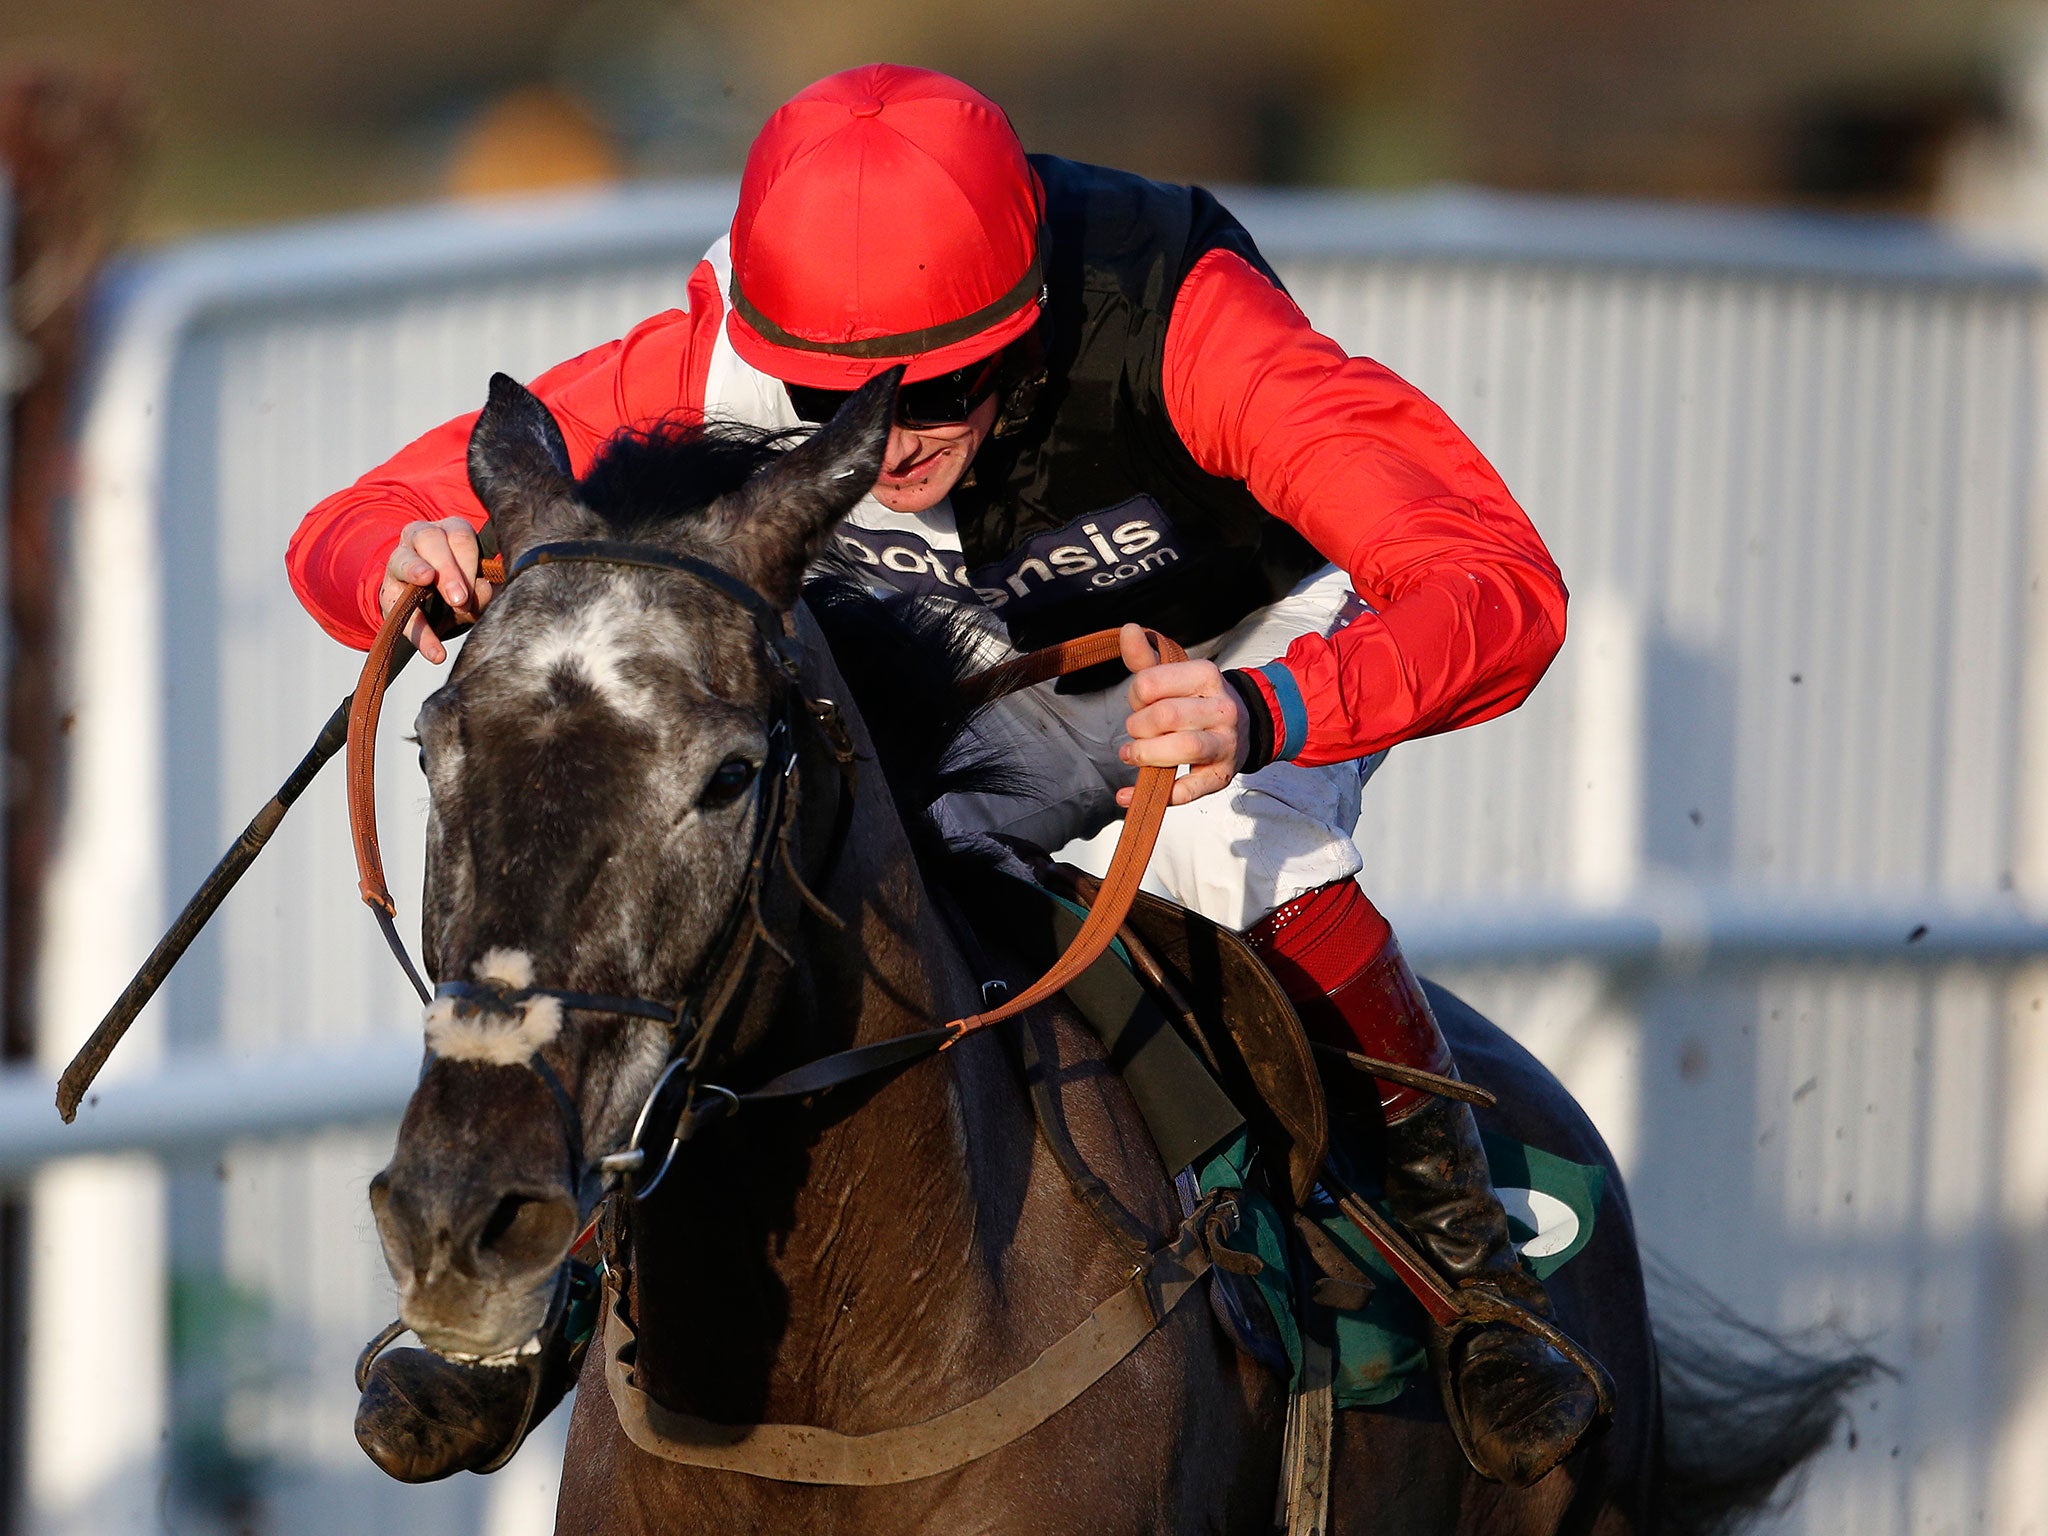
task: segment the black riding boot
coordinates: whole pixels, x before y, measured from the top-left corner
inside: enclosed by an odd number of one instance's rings
[[[1451,1076],[1456,1071],[1435,1017],[1388,924],[1351,880],[1319,888],[1282,906],[1247,934],[1290,996],[1311,1036],[1384,1062]],[[1359,1103],[1333,1107],[1384,1124],[1385,1192],[1391,1213],[1453,1285],[1484,1288],[1500,1299],[1547,1320],[1552,1311],[1541,1285],[1519,1263],[1469,1106],[1394,1083],[1346,1072],[1362,1089]],[[1599,1415],[1599,1395],[1586,1374],[1549,1342],[1508,1322],[1463,1328],[1450,1342],[1448,1410],[1462,1414],[1469,1456],[1482,1475],[1520,1487],[1536,1481],[1567,1455]],[[1378,1102],[1365,1097],[1377,1080]]]
[[[1445,1276],[1460,1287],[1481,1288],[1545,1320],[1553,1313],[1542,1286],[1518,1261],[1469,1105],[1435,1098],[1386,1128],[1385,1198],[1396,1221],[1414,1237]],[[1596,1389],[1584,1373],[1547,1341],[1508,1323],[1496,1323],[1467,1330],[1452,1341],[1449,1374],[1474,1464],[1483,1474],[1514,1486],[1531,1485],[1564,1459],[1595,1420],[1600,1409]]]
[[[493,1472],[508,1461],[531,1431],[555,1408],[576,1380],[592,1330],[592,1308],[584,1303],[596,1290],[594,1272],[577,1263],[570,1283],[571,1297],[541,1331],[541,1348],[508,1366],[464,1364],[418,1348],[387,1350],[357,1369],[361,1396],[355,1419],[355,1436],[369,1458],[390,1477],[405,1483],[429,1483],[460,1471]]]

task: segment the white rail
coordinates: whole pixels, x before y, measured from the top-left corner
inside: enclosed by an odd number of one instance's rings
[[[1616,910],[1559,909],[1534,900],[1525,907],[1448,908],[1400,913],[1404,945],[1426,969],[1508,966],[1578,959],[1609,967],[1680,975],[1797,964],[1838,966],[2006,965],[2048,957],[2048,918],[2017,909],[1954,909],[1926,903],[1858,907],[1690,890],[1657,891]],[[44,1161],[78,1155],[131,1152],[173,1155],[211,1149],[234,1141],[300,1135],[334,1126],[388,1123],[397,1119],[417,1078],[421,1047],[415,1038],[393,1035],[346,1047],[271,1051],[252,1057],[213,1051],[175,1052],[150,1076],[115,1080],[95,1089],[70,1127],[55,1116],[53,1080],[23,1068],[0,1073],[0,1177],[23,1174]]]
[[[418,1040],[390,1035],[352,1047],[270,1052],[252,1058],[211,1051],[174,1053],[162,1068],[144,1077],[118,1079],[94,1090],[72,1126],[60,1123],[54,1107],[54,1081],[24,1068],[0,1074],[0,1176],[22,1173],[44,1161],[65,1156],[138,1151],[166,1155],[205,1150],[238,1140],[303,1134],[334,1126],[395,1120],[418,1076],[421,1048]]]

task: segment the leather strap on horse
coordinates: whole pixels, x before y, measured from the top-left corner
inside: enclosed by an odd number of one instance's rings
[[[405,625],[431,595],[432,585],[409,586],[386,614],[365,660],[350,712],[347,746],[347,799],[361,898],[374,912],[395,955],[425,1002],[431,995],[399,940],[393,921],[397,912],[384,875],[375,812],[375,739],[385,690],[414,651],[402,638]],[[1084,973],[1113,941],[1140,886],[1171,797],[1175,770],[1164,767],[1140,768],[1133,798],[1099,897],[1070,946],[1040,980],[998,1006],[948,1022],[940,1050],[975,1031],[1013,1016],[1056,994]],[[981,706],[1028,686],[1119,659],[1120,631],[1105,630],[1026,654],[981,673],[964,685],[970,701]],[[1163,663],[1186,660],[1186,652],[1169,637],[1147,632]],[[496,583],[505,580],[503,560],[491,559],[480,565],[479,576]]]
[[[366,657],[350,707],[346,757],[347,794],[352,838],[359,876],[359,894],[367,905],[392,917],[396,910],[385,880],[375,816],[375,736],[386,688],[415,652],[402,635],[408,623],[434,593],[432,584],[408,585],[386,613]],[[496,584],[504,580],[503,557],[493,556],[480,562],[478,578]]]
[[[1140,768],[1133,804],[1125,819],[1108,871],[1095,889],[1088,914],[1068,946],[1039,981],[995,1007],[922,1031],[840,1051],[793,1069],[750,1093],[729,1093],[704,1109],[704,1124],[757,1100],[810,1096],[947,1049],[972,1032],[1014,1016],[1061,991],[1082,976],[1115,940],[1138,893],[1171,796],[1174,769]],[[1018,689],[1113,660],[1120,656],[1120,631],[1099,632],[1019,657],[969,679],[964,688],[970,704],[983,705]],[[1147,632],[1163,662],[1186,660],[1185,651],[1169,638]]]
[[[605,1378],[619,1422],[638,1449],[668,1461],[785,1482],[846,1486],[892,1485],[950,1472],[1016,1441],[1072,1402],[1140,1345],[1194,1289],[1212,1264],[1203,1234],[1214,1203],[1206,1200],[1187,1218],[1173,1242],[1151,1253],[1131,1280],[1027,1366],[977,1398],[918,1423],[856,1435],[802,1424],[727,1425],[665,1408],[633,1383],[637,1342],[622,1295],[615,1288],[604,1324]]]
[[[1122,927],[1143,880],[1170,801],[1176,770],[1164,767],[1140,768],[1132,800],[1097,898],[1069,947],[1041,979],[996,1008],[953,1021],[948,1027],[958,1037],[1017,1014],[1056,994],[1079,977],[1106,951]],[[973,703],[985,704],[1027,687],[1120,658],[1120,630],[1104,630],[1033,652],[998,665],[967,681],[966,692]],[[1187,660],[1184,648],[1169,638],[1148,630],[1147,636],[1164,664]]]

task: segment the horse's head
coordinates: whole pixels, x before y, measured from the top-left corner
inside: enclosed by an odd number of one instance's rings
[[[432,1349],[487,1358],[520,1347],[543,1320],[561,1264],[595,1193],[589,1161],[620,1143],[678,1043],[665,1023],[526,989],[674,1002],[704,985],[750,896],[749,871],[779,765],[789,684],[772,643],[832,525],[874,484],[889,426],[894,372],[857,393],[831,423],[794,449],[745,430],[667,428],[618,440],[577,483],[557,424],[538,399],[500,375],[469,442],[469,473],[511,567],[538,545],[611,540],[714,565],[759,596],[755,603],[699,574],[607,562],[530,565],[492,604],[416,725],[430,791],[424,953],[444,992],[427,1010],[428,1065],[409,1103],[392,1163],[372,1181],[371,1200],[404,1320]]]

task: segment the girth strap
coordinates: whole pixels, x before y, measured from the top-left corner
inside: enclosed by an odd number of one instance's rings
[[[728,1425],[666,1408],[647,1395],[632,1379],[638,1343],[615,1279],[604,1326],[605,1378],[620,1424],[637,1448],[668,1461],[785,1482],[866,1486],[896,1484],[949,1472],[1011,1444],[1070,1404],[1150,1336],[1196,1286],[1212,1264],[1203,1235],[1214,1199],[1199,1204],[1169,1246],[1153,1251],[1133,1278],[1027,1366],[977,1398],[918,1423],[856,1435],[802,1424]]]

